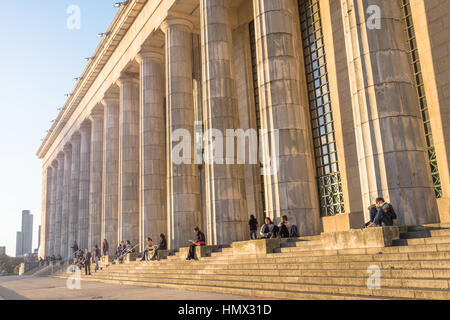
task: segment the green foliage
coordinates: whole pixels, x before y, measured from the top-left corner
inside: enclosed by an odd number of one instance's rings
[[[2,270],[6,271],[6,274],[18,274],[18,271],[20,267],[20,265],[23,261],[23,258],[20,258],[10,257],[6,255],[1,255],[0,258],[0,273]],[[17,273],[15,273],[16,269],[17,267]]]

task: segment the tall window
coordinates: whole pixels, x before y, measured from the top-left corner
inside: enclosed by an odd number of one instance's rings
[[[309,107],[313,139],[316,174],[321,212],[321,216],[333,216],[339,214],[344,213],[344,204],[341,178],[339,170],[338,156],[336,146],[334,122],[330,97],[329,83],[323,36],[319,3],[319,0],[299,0],[299,7],[302,38],[307,85],[309,97]]]
[[[258,131],[261,129],[261,122],[260,109],[259,96],[258,73],[257,65],[256,46],[255,25],[253,20],[249,25],[250,37],[250,44],[252,63],[253,89],[254,87],[254,100],[256,119],[256,123]],[[260,175],[261,191],[262,205],[264,216],[266,213],[265,200],[264,183],[264,179],[263,175]],[[258,146],[260,145],[258,142]],[[259,149],[258,152],[259,155]]]
[[[436,198],[442,198],[442,189],[433,139],[427,100],[425,94],[420,59],[416,39],[414,26],[411,13],[410,2],[409,0],[402,0],[401,8],[402,8],[410,54],[412,69],[414,76],[420,111],[423,122],[430,167],[434,188]]]

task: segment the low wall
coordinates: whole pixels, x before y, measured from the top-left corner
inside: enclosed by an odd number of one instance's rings
[[[236,242],[232,243],[233,254],[248,254],[265,255],[268,253],[273,253],[275,248],[279,248],[281,243],[281,239],[266,239],[246,241]]]
[[[382,227],[359,229],[337,232],[322,233],[321,238],[324,249],[331,250],[355,248],[371,248],[392,246],[392,241],[400,239],[400,227],[393,227]]]

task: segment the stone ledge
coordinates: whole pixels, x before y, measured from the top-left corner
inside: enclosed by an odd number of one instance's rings
[[[392,246],[393,240],[400,240],[400,227],[393,227],[383,227],[369,228],[357,230],[352,230],[336,232],[324,233],[321,234],[322,245],[325,250],[352,249],[353,248],[368,248],[387,247]]]
[[[273,239],[265,239],[246,241],[236,242],[232,243],[231,247],[232,247],[233,254],[248,254],[265,255],[268,253],[273,253],[275,248],[279,248],[282,240],[278,238]]]

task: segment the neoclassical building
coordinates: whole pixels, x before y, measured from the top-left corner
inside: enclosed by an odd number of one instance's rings
[[[209,244],[223,244],[248,239],[248,218],[255,214],[260,224],[267,215],[277,222],[284,214],[297,225],[302,236],[361,227],[367,218],[367,206],[381,195],[394,205],[399,216],[397,225],[412,225],[450,221],[450,181],[448,157],[450,153],[450,7],[448,1],[436,0],[130,0],[124,2],[38,151],[38,157],[43,160],[41,255],[58,254],[67,257],[74,239],[83,248],[101,244],[102,239],[107,238],[112,249],[122,240],[142,245],[146,236],[157,239],[160,233],[166,233],[171,250],[187,246],[195,225],[204,229]],[[258,136],[259,153],[270,155],[278,141],[279,152],[273,160],[279,169],[271,174],[261,174],[264,163],[223,164],[212,161],[193,162],[192,157],[209,151],[207,142],[188,141],[195,152],[182,155],[187,161],[177,163],[173,150],[179,139],[174,132],[204,133],[212,129],[256,129],[266,133]]]

